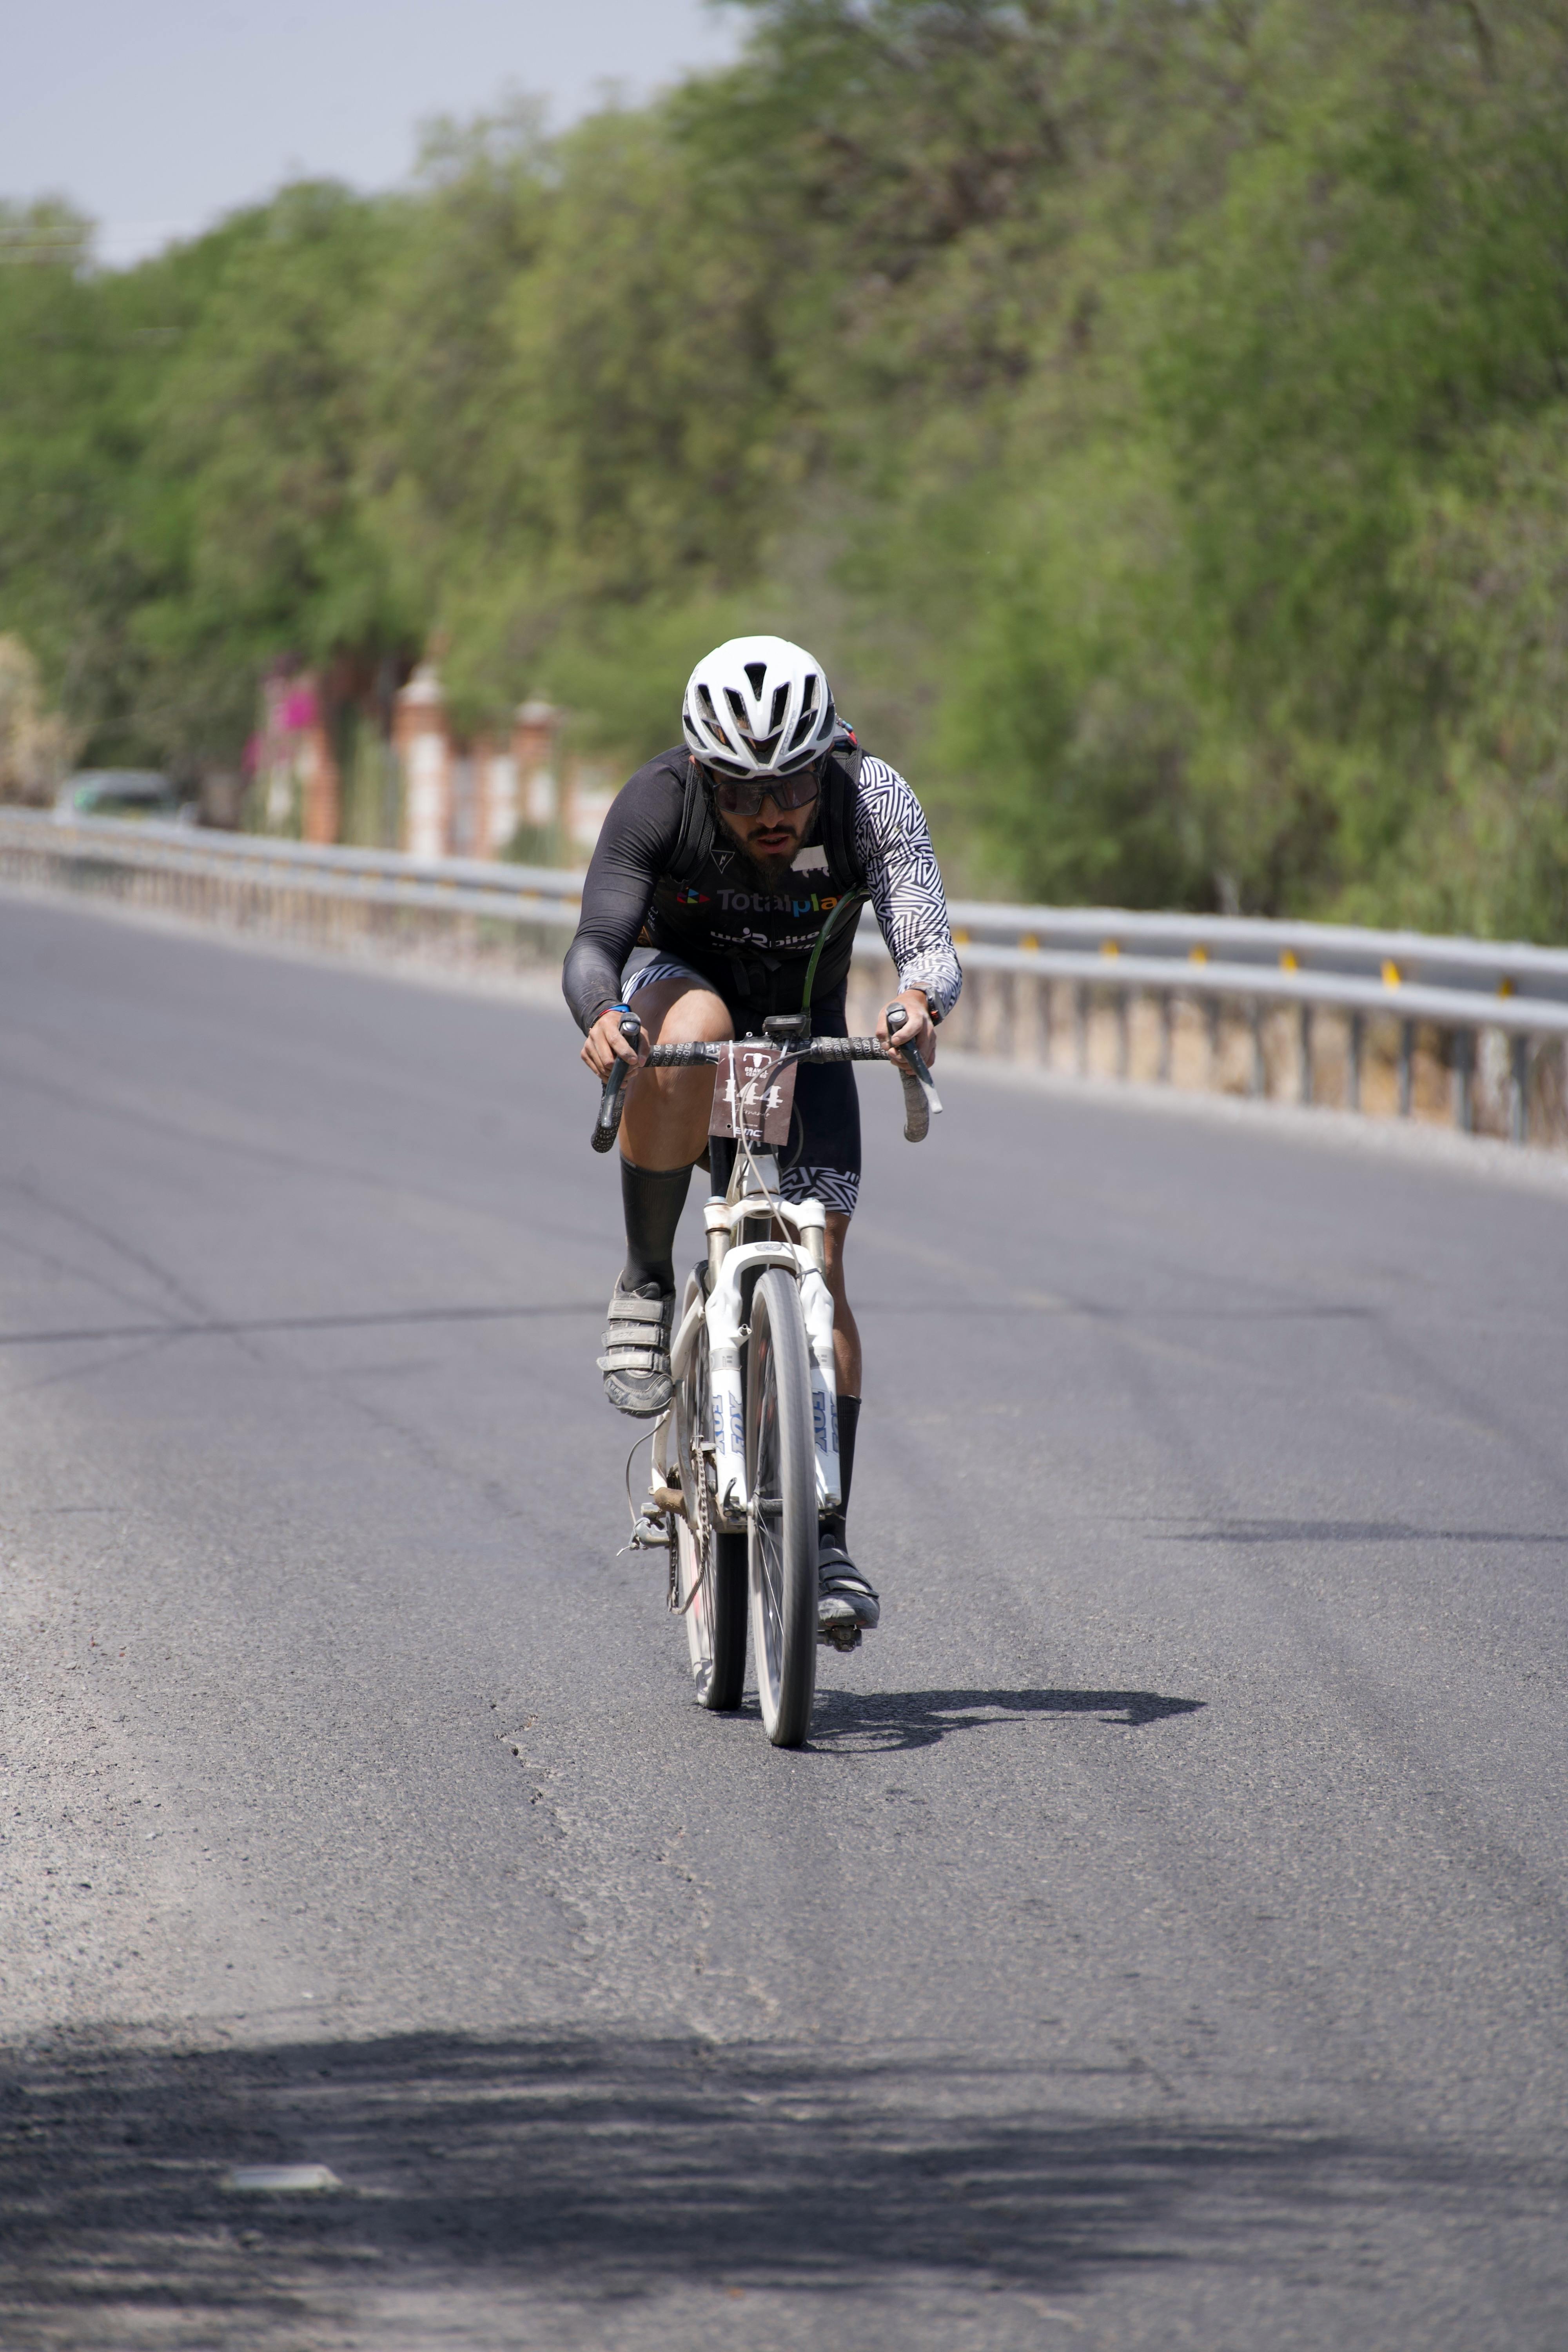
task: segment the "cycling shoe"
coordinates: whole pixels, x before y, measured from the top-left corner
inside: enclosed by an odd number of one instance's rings
[[[620,1412],[632,1417],[652,1418],[667,1411],[672,1393],[668,1351],[674,1307],[673,1294],[645,1296],[641,1290],[626,1291],[619,1276],[608,1307],[604,1343],[605,1352],[596,1359],[607,1398]]]
[[[864,1631],[875,1629],[879,1620],[879,1596],[837,1539],[824,1534],[819,1543],[819,1639],[844,1651],[857,1646]]]

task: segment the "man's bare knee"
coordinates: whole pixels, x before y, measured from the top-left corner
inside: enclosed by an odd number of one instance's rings
[[[721,999],[714,992],[689,982],[661,982],[638,992],[632,1003],[652,1043],[719,1042],[733,1034],[731,1016]]]

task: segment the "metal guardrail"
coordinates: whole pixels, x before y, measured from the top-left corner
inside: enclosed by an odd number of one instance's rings
[[[955,929],[979,942],[1029,950],[1050,950],[1237,964],[1370,978],[1391,989],[1414,983],[1568,1001],[1568,950],[1414,932],[1262,919],[1141,913],[1113,908],[1019,907],[954,901],[951,909]]]
[[[1298,1098],[1310,1104],[1314,1098],[1313,1016],[1320,1008],[1346,1019],[1346,1104],[1360,1110],[1369,1020],[1397,1022],[1397,1108],[1410,1115],[1417,1025],[1443,1030],[1454,1038],[1453,1117],[1461,1130],[1474,1130],[1477,1041],[1484,1030],[1500,1032],[1509,1039],[1508,1127],[1511,1140],[1529,1140],[1531,1047],[1537,1040],[1568,1038],[1568,951],[1406,931],[1237,918],[1144,914],[1111,908],[1048,908],[955,901],[951,910],[965,969],[1073,985],[1080,1068],[1086,1064],[1088,1007],[1095,992],[1111,992],[1118,1005],[1120,1076],[1129,1067],[1127,1010],[1135,996],[1153,997],[1162,1011],[1159,1077],[1171,1078],[1172,1006],[1178,996],[1206,1004],[1213,1017],[1226,1001],[1246,1006],[1253,1034],[1251,1092],[1268,1093],[1261,1019],[1264,1007],[1295,1006],[1298,1013]]]
[[[1109,1000],[1116,1014],[1118,1074],[1129,1075],[1131,1003],[1152,998],[1161,1013],[1158,1076],[1171,1078],[1174,1008],[1184,1001],[1207,1008],[1211,1059],[1222,1006],[1241,1005],[1252,1030],[1252,1092],[1268,1092],[1262,1021],[1269,1008],[1297,1009],[1298,1099],[1314,1099],[1314,1016],[1321,1011],[1346,1021],[1346,1103],[1359,1109],[1369,1022],[1391,1019],[1397,1024],[1397,1108],[1410,1113],[1417,1027],[1432,1027],[1453,1037],[1453,1116],[1459,1128],[1474,1127],[1477,1038],[1489,1029],[1510,1040],[1508,1127],[1515,1140],[1529,1139],[1531,1050],[1544,1041],[1568,1039],[1568,951],[1407,932],[1302,923],[954,901],[951,912],[970,985],[967,1031],[976,1034],[975,999],[1000,991],[1003,1030],[1012,1032],[1021,988],[1035,987],[1037,1030],[1050,1036],[1057,986],[1071,989],[1079,1068],[1086,1068],[1092,1009]],[[47,813],[0,809],[0,873],[142,897],[197,917],[291,929],[342,943],[356,931],[405,937],[456,919],[508,929],[521,950],[531,933],[537,953],[554,952],[578,916],[582,875],[474,859],[424,860],[384,850],[320,846],[169,824],[89,818],[61,823]],[[887,963],[882,941],[868,912],[855,950],[866,971]]]
[[[85,873],[96,865],[277,888],[387,908],[420,908],[487,916],[501,921],[575,926],[583,877],[552,869],[468,859],[422,859],[380,849],[315,845],[265,836],[212,831],[182,824],[109,818],[59,820],[46,813],[12,808],[0,810],[0,858],[8,853],[77,865]]]

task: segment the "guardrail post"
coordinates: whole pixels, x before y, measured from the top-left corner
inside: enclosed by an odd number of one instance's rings
[[[1401,1023],[1397,1083],[1399,1117],[1407,1118],[1412,1114],[1415,1025],[1413,1021],[1405,1020]]]
[[[1358,1113],[1362,1108],[1362,1069],[1364,1049],[1364,1014],[1358,1012],[1351,1013],[1348,1027],[1346,1089],[1347,1108]]]
[[[1075,992],[1075,1038],[1077,1071],[1079,1077],[1087,1076],[1089,1065],[1089,986],[1079,983]]]
[[[1212,1089],[1216,1078],[1220,1050],[1221,1006],[1217,997],[1209,997],[1205,1004],[1205,1016],[1207,1052],[1206,1082]]]
[[[1474,1077],[1476,1034],[1472,1030],[1464,1029],[1454,1032],[1453,1099],[1454,1126],[1465,1133],[1474,1132]]]
[[[1514,1144],[1523,1145],[1529,1141],[1529,1124],[1530,1039],[1526,1034],[1515,1034],[1510,1043],[1510,1136]]]
[[[1310,1106],[1314,1098],[1313,1037],[1313,1007],[1304,1003],[1299,1009],[1299,1098],[1303,1105]]]
[[[1173,1050],[1173,1025],[1174,1009],[1173,994],[1164,991],[1159,997],[1160,1037],[1158,1076],[1160,1083],[1170,1084],[1172,1079]]]
[[[1054,984],[1048,977],[1039,977],[1035,982],[1037,1019],[1036,1043],[1037,1059],[1048,1068],[1052,1063],[1054,1037]]]
[[[1263,1007],[1258,1000],[1253,999],[1249,1006],[1249,1023],[1251,1031],[1252,1049],[1250,1092],[1254,1097],[1266,1097],[1268,1091],[1268,1076],[1263,1032]]]
[[[1131,1002],[1129,990],[1122,988],[1118,991],[1116,1002],[1117,1044],[1117,1076],[1124,1082],[1130,1075],[1131,1050],[1130,1029]]]

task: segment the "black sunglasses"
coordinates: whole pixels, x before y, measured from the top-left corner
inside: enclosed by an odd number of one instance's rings
[[[793,810],[807,804],[819,793],[819,775],[816,764],[786,775],[768,775],[742,780],[715,776],[708,770],[716,805],[725,814],[751,817],[760,814],[764,802],[771,800],[779,811]]]

